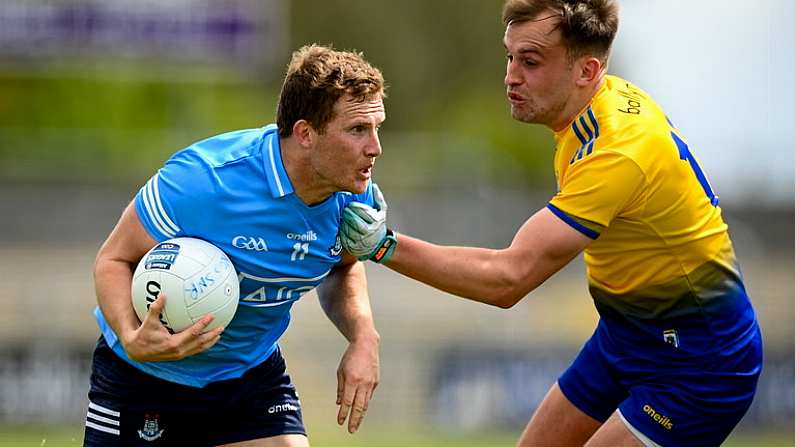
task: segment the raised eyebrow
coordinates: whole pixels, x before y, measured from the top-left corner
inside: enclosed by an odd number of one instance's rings
[[[516,52],[519,54],[535,54],[541,56],[543,56],[543,54],[539,49],[531,47],[527,47],[525,48],[521,48]]]
[[[514,53],[518,54],[522,54],[520,55],[529,54],[533,54],[544,57],[543,56],[543,54],[539,48],[533,47],[522,47]],[[507,46],[504,42],[503,45],[505,49],[509,54],[511,53]]]

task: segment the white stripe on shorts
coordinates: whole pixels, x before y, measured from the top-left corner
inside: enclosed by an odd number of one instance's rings
[[[112,416],[114,416],[118,418],[120,416],[120,412],[109,409],[96,404],[92,402],[89,402],[88,408],[96,411],[102,413]]]
[[[619,409],[616,409],[617,412],[624,424],[631,433],[646,447],[663,447],[650,439],[636,428],[630,424],[626,418],[623,415]]]
[[[121,425],[119,420],[120,412],[101,406],[89,401],[88,410],[87,412],[85,426],[96,430],[115,435],[120,435],[120,431],[118,427]],[[105,415],[103,416],[96,413],[101,413]]]
[[[99,425],[89,421],[86,421],[86,427],[92,428],[100,431],[116,435],[120,435],[120,431],[117,429],[107,427]]]
[[[87,418],[90,418],[100,422],[103,422],[111,425],[118,426],[120,425],[119,421],[101,416],[95,414],[90,411],[88,411],[87,416]]]

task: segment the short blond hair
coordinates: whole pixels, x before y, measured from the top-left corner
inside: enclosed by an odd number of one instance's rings
[[[293,52],[280,94],[276,118],[280,137],[287,137],[291,135],[294,124],[301,119],[306,120],[318,132],[323,133],[326,125],[333,119],[334,106],[338,99],[347,93],[361,101],[385,97],[385,85],[382,73],[365,60],[362,52],[352,51],[338,51],[330,47],[313,44],[304,46]]]

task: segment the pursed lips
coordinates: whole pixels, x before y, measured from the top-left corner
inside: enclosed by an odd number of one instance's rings
[[[519,94],[515,92],[507,91],[507,96],[510,102],[513,103],[519,103],[527,101],[524,97]]]

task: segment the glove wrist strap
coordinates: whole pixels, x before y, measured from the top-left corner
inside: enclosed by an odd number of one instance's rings
[[[386,235],[377,248],[370,257],[371,260],[377,263],[385,263],[390,259],[397,246],[397,234],[390,229],[387,229]]]

